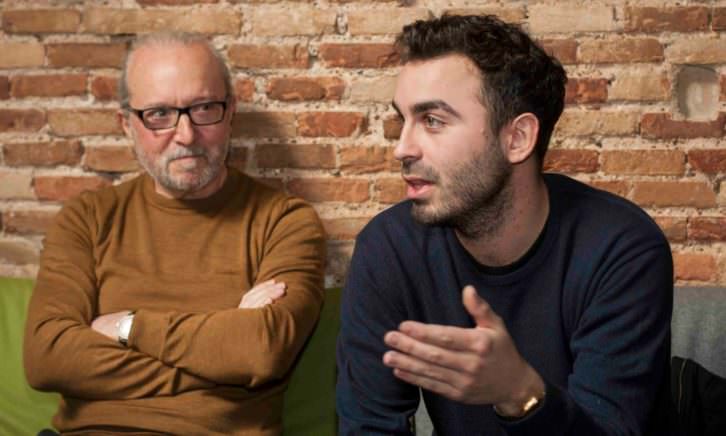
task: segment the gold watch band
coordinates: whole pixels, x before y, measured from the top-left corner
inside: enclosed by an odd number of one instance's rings
[[[544,392],[539,396],[534,395],[530,397],[521,405],[520,412],[515,415],[509,415],[504,413],[500,410],[494,404],[493,408],[496,414],[505,419],[519,419],[523,418],[536,409],[541,404],[544,399]]]

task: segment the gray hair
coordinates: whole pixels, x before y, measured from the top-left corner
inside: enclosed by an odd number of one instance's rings
[[[125,57],[120,78],[118,89],[120,104],[122,108],[129,108],[130,93],[127,81],[128,69],[132,56],[138,49],[149,46],[162,46],[177,45],[188,46],[200,44],[206,47],[217,62],[220,70],[222,73],[227,96],[232,95],[233,91],[230,71],[221,53],[215,48],[211,44],[208,39],[201,35],[193,33],[179,32],[170,32],[168,33],[154,33],[138,37],[132,43]]]

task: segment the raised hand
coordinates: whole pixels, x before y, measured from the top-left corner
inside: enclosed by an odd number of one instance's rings
[[[428,324],[411,321],[402,322],[398,330],[389,332],[384,337],[384,342],[394,350],[384,353],[383,362],[394,370],[394,375],[402,380],[440,394],[452,400],[470,404],[495,404],[499,412],[508,415],[517,415],[526,399],[544,392],[544,384],[540,376],[520,355],[502,320],[471,286],[465,286],[462,295],[463,305],[476,323],[476,328],[465,328]]]

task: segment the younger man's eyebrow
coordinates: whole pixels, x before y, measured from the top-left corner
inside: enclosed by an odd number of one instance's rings
[[[461,114],[443,100],[431,100],[417,103],[412,106],[412,111],[414,114],[418,114],[437,109],[442,110],[452,115],[457,118],[461,119]],[[401,116],[401,111],[394,101],[391,102],[392,106],[396,111]]]

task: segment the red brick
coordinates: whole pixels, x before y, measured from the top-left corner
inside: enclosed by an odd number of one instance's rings
[[[84,11],[83,30],[88,33],[107,34],[126,34],[160,32],[166,31],[187,32],[205,34],[222,34],[235,35],[239,34],[241,25],[241,18],[239,13],[233,10],[206,9],[195,9],[192,14],[189,10],[165,8],[161,9],[126,9],[104,8],[88,8]]]
[[[603,2],[590,2],[579,7],[573,2],[566,3],[542,2],[524,2],[527,6],[527,19],[528,29],[532,34],[555,33],[561,33],[565,32],[574,33],[605,32],[613,32],[618,30],[618,24],[615,19],[614,6]]]
[[[617,72],[614,81],[611,83],[608,94],[608,99],[611,101],[615,100],[636,101],[664,101],[670,99],[671,91],[671,85],[670,80],[667,74],[661,71],[653,70],[636,70],[634,71],[622,70]]]
[[[723,173],[726,172],[726,150],[720,149],[695,149],[688,151],[688,162],[692,168],[698,171],[709,174]]]
[[[347,147],[340,150],[340,169],[345,173],[351,174],[374,173],[385,171],[400,171],[400,163],[393,157],[393,147],[370,147],[358,146],[356,147]]]
[[[712,30],[717,31],[721,31],[726,30],[726,7],[714,7],[712,10],[712,23],[711,21]]]
[[[671,64],[679,64],[706,65],[726,63],[726,46],[721,39],[714,37],[714,34],[705,36],[690,38],[677,38],[670,44],[665,51],[665,58]]]
[[[75,33],[78,29],[80,22],[80,12],[76,10],[60,9],[34,9],[30,10],[7,10],[2,13],[3,30],[8,33]]]
[[[255,89],[255,85],[254,80],[247,78],[237,78],[234,83],[234,90],[235,96],[238,102],[252,102],[254,97]]]
[[[48,114],[48,122],[53,133],[59,136],[92,135],[111,135],[123,133],[117,118],[116,111],[112,109],[62,109],[58,110],[51,110]]]
[[[498,5],[489,5],[487,6],[478,6],[462,7],[446,8],[441,12],[450,15],[495,15],[502,20],[508,23],[521,24],[526,21],[526,14],[524,6],[506,7]]]
[[[362,179],[326,178],[298,178],[288,181],[287,186],[289,192],[308,201],[315,202],[337,201],[340,202],[359,203],[368,200],[369,196],[369,181]]]
[[[9,80],[7,76],[0,76],[0,99],[8,99],[10,95],[9,90]]]
[[[36,96],[43,97],[60,97],[86,94],[87,80],[87,74],[59,74],[47,75],[25,75],[12,77],[10,82],[11,90],[11,95],[16,98]]]
[[[599,166],[598,159],[598,152],[594,150],[566,149],[550,149],[545,156],[544,165],[544,170],[548,171],[572,173],[589,173],[596,172]]]
[[[135,0],[141,6],[189,6],[200,3],[205,3],[209,4],[218,3],[220,0]]]
[[[34,109],[0,109],[0,132],[34,132],[39,130],[45,125],[46,119],[45,114],[41,111]]]
[[[280,77],[270,79],[266,90],[268,98],[275,100],[286,101],[305,101],[328,100],[340,100],[345,89],[345,83],[340,79],[336,77]]]
[[[309,67],[309,56],[307,47],[299,44],[277,45],[238,44],[230,47],[228,51],[228,57],[230,62],[233,67],[242,68],[291,68],[304,69]]]
[[[6,165],[13,166],[40,166],[77,165],[80,161],[83,150],[80,141],[74,140],[60,141],[37,143],[9,143],[4,145],[4,157]]]
[[[343,218],[323,219],[322,221],[328,240],[353,240],[367,223],[369,222],[370,218],[364,217],[355,217],[353,218]]]
[[[389,139],[395,140],[400,138],[400,134],[403,126],[401,119],[397,116],[393,115],[393,116],[388,117],[383,120],[383,130],[384,138]]]
[[[234,137],[261,137],[284,138],[297,136],[297,132],[295,124],[295,114],[288,112],[241,112],[234,115],[232,128]]]
[[[726,124],[726,112],[719,114],[717,120],[705,122],[685,121],[672,120],[671,115],[666,113],[651,113],[643,114],[641,121],[641,136],[649,138],[659,138],[663,139],[680,138],[697,138],[704,137],[721,138],[724,134],[724,127]]]
[[[667,207],[686,207],[707,208],[716,206],[716,195],[712,188],[707,184],[703,182],[673,181],[635,181],[633,185],[632,200],[642,206]]]
[[[298,127],[298,131],[301,136],[312,137],[348,137],[358,133],[364,132],[367,126],[367,119],[365,114],[357,112],[310,112],[299,115],[297,123]]]
[[[687,223],[685,218],[662,216],[658,216],[653,218],[665,235],[668,240],[673,243],[685,242],[687,235]]]
[[[0,53],[3,53],[0,57],[0,69],[5,69],[29,67],[36,67],[43,66],[45,62],[45,51],[42,44],[35,42],[6,42],[0,41]]]
[[[313,169],[328,169],[335,168],[336,161],[334,147],[330,145],[306,144],[257,144],[255,151],[258,168],[290,168]]]
[[[573,109],[564,111],[556,125],[555,132],[555,136],[566,138],[576,136],[584,136],[589,137],[596,136],[630,136],[637,133],[640,116],[638,112],[626,110],[612,111],[588,110],[581,110]]]
[[[34,199],[34,195],[31,188],[32,176],[29,171],[19,171],[0,168],[0,199]]]
[[[53,67],[90,67],[94,68],[111,67],[121,67],[126,53],[126,44],[122,43],[110,43],[106,44],[98,43],[60,43],[60,44],[47,44],[47,55],[49,65]]]
[[[107,179],[96,176],[87,177],[77,176],[36,176],[34,179],[34,188],[36,195],[40,200],[63,201],[74,197],[86,190],[96,190],[111,184]]]
[[[334,9],[316,7],[312,5],[297,5],[293,7],[251,8],[246,15],[246,19],[250,24],[255,36],[286,36],[319,35],[335,33],[335,29],[337,13]]]
[[[661,62],[664,58],[664,52],[662,44],[656,39],[644,38],[646,39],[595,40],[584,41],[580,45],[578,59],[579,63],[593,63],[598,64],[621,63],[650,62]]]
[[[577,62],[577,54],[578,44],[575,40],[569,39],[544,39],[539,41],[547,53],[556,58],[563,64],[573,64]]]
[[[386,177],[384,178],[380,178],[375,181],[374,188],[375,196],[380,203],[389,204],[400,202],[406,198],[406,185],[400,177],[393,178],[391,177]]]
[[[83,169],[102,172],[130,172],[139,170],[140,167],[136,159],[131,146],[104,146],[102,147],[87,147],[83,162]]]
[[[631,32],[644,32],[648,33],[663,32],[687,32],[704,31],[708,29],[708,12],[707,7],[693,6],[691,7],[626,7],[625,12],[626,21],[625,24],[625,30]]]
[[[41,235],[45,233],[52,222],[57,212],[48,210],[20,210],[14,211],[6,211],[3,215],[3,224],[4,228],[7,233],[22,235]]]
[[[239,170],[244,172],[246,168],[247,158],[247,148],[243,147],[230,147],[229,154],[227,160],[227,164]],[[279,187],[282,188],[282,186]]]
[[[722,242],[726,241],[726,217],[693,217],[688,220],[688,238],[693,241],[710,242]]]
[[[31,241],[23,240],[0,240],[0,264],[7,265],[37,265],[39,258],[38,250]]]
[[[320,45],[319,50],[319,56],[326,67],[359,68],[381,68],[395,66],[399,63],[399,57],[395,52],[392,44],[376,43],[325,43]]]
[[[383,76],[376,76],[372,78],[364,77],[356,77],[350,80],[350,91],[348,94],[348,101],[355,103],[375,103],[390,104],[394,95],[396,84],[396,77],[392,75],[387,75]]]
[[[625,181],[619,180],[595,180],[588,182],[588,184],[598,189],[603,190],[622,197],[627,197],[631,187],[629,183]]]
[[[572,78],[567,81],[566,90],[565,103],[570,104],[577,103],[581,104],[594,103],[601,103],[607,100],[608,93],[607,89],[608,85],[608,80],[603,78]]]
[[[431,12],[428,8],[422,7],[399,7],[395,8],[390,8],[349,10],[347,13],[347,26],[349,34],[355,36],[359,35],[390,34],[395,35],[399,33],[404,25],[420,20],[424,20],[431,17]]]
[[[113,76],[95,76],[91,81],[91,92],[96,99],[100,101],[114,101],[118,99],[118,78]]]
[[[718,277],[718,269],[716,260],[713,255],[702,253],[673,253],[675,280],[712,282]]]
[[[602,169],[605,173],[612,174],[649,175],[682,175],[685,170],[685,156],[682,151],[670,150],[611,150],[602,152]]]

